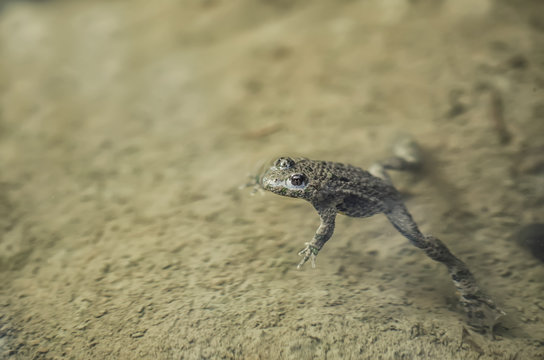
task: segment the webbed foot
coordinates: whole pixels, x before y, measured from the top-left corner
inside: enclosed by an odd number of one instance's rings
[[[403,164],[398,164],[399,168],[396,170],[410,170],[417,169],[422,163],[422,156],[421,151],[418,144],[412,136],[405,134],[398,137],[395,142],[393,148],[393,152],[395,157],[403,160]]]
[[[316,268],[316,257],[319,251],[319,249],[315,246],[308,242],[304,244],[307,246],[299,252],[298,255],[303,257],[303,258],[299,264],[298,263],[297,269],[301,269],[302,266],[309,260],[311,260],[312,268]]]
[[[407,171],[413,171],[419,169],[422,164],[422,158],[421,151],[416,141],[409,135],[401,135],[403,136],[398,136],[394,143],[393,150],[394,156],[374,164],[367,169],[371,174],[384,180],[391,185],[393,185],[392,180],[386,170]]]
[[[461,302],[467,314],[469,326],[475,331],[482,333],[492,333],[494,325],[498,322],[498,319],[506,314],[504,311],[497,307],[493,301],[486,295],[480,291],[476,294],[464,295],[461,296]]]

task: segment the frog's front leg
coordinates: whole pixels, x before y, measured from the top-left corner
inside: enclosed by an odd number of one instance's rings
[[[306,247],[299,252],[299,255],[303,257],[303,258],[296,268],[300,269],[308,260],[311,260],[312,266],[315,269],[315,260],[318,253],[323,246],[330,238],[334,232],[335,224],[335,220],[337,212],[335,208],[320,208],[319,206],[315,206],[321,219],[321,223],[314,236],[311,242],[305,243]]]

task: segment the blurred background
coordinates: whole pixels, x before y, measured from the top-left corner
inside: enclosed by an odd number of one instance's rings
[[[544,109],[544,2],[536,0],[331,0],[300,1],[294,0],[22,1],[0,1],[0,358],[28,359],[156,358],[160,359],[249,358],[395,358],[544,359],[543,293]],[[482,285],[508,313],[492,339],[468,333],[446,270],[407,243],[381,215],[371,219],[339,218],[333,238],[319,255],[317,269],[296,270],[297,252],[312,236],[320,221],[310,204],[269,194],[250,197],[250,189],[239,189],[263,162],[284,154],[349,163],[365,168],[390,155],[390,143],[400,132],[414,135],[425,153],[425,167],[419,174],[394,174],[394,180],[422,231],[438,236],[470,267]]]

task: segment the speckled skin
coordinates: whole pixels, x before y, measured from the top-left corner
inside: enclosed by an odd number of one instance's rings
[[[333,234],[337,212],[352,217],[367,217],[383,212],[395,228],[414,245],[424,251],[431,259],[443,263],[448,269],[454,283],[460,294],[460,300],[466,311],[472,328],[482,333],[490,331],[498,318],[505,313],[496,307],[492,300],[480,290],[473,276],[465,264],[451,253],[447,247],[438,239],[429,235],[423,235],[405,207],[398,192],[387,174],[385,169],[408,170],[417,164],[417,159],[400,155],[392,158],[385,162],[374,165],[369,172],[353,166],[339,163],[296,158],[283,157],[276,160],[272,166],[264,172],[260,179],[260,185],[266,190],[285,196],[304,199],[310,202],[317,211],[321,219],[321,223],[312,240],[299,253],[303,258],[298,267],[310,260],[315,268],[315,259],[319,251]]]

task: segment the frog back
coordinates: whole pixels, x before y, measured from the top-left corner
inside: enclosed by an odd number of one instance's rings
[[[330,162],[321,165],[327,167],[322,172],[322,190],[327,194],[326,198],[330,199],[339,213],[353,217],[368,217],[378,213],[385,212],[398,198],[398,193],[393,187],[383,180],[374,176],[368,172],[360,168],[350,165]]]

